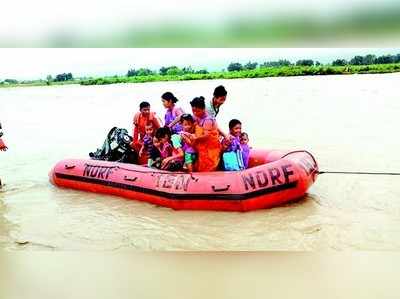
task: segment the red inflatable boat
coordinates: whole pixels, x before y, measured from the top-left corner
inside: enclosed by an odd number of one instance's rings
[[[273,207],[302,197],[315,180],[318,174],[318,166],[313,156],[308,151],[278,151],[252,150],[250,154],[249,168],[243,171],[233,172],[216,172],[200,173],[166,172],[137,165],[95,160],[64,160],[59,162],[50,173],[50,181],[57,186],[113,195],[149,202],[158,205],[178,209],[205,210],[244,211]]]

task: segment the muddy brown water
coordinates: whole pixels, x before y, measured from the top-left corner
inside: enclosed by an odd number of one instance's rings
[[[5,184],[0,193],[0,247],[12,250],[108,250],[123,249],[158,250],[400,250],[400,176],[340,175],[322,174],[303,200],[276,208],[245,213],[190,211],[177,211],[141,202],[110,196],[57,188],[48,183],[48,172],[57,161],[66,158],[86,158],[88,153],[100,145],[109,129],[114,126],[131,128],[132,116],[141,100],[148,100],[159,114],[164,114],[159,96],[166,91],[174,91],[184,109],[189,110],[188,100],[200,95],[210,98],[214,87],[222,83],[230,93],[218,119],[220,126],[225,127],[231,118],[240,118],[254,148],[307,149],[315,155],[321,170],[400,172],[400,142],[398,137],[400,105],[398,90],[400,74],[359,75],[169,82],[84,87],[80,85],[0,89],[0,115],[5,133],[4,139],[9,147],[7,153],[0,152],[0,176]]]

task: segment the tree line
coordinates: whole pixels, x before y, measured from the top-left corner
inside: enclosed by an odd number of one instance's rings
[[[246,71],[265,68],[271,68],[295,66],[302,66],[309,67],[322,65],[319,61],[315,61],[311,59],[302,59],[298,60],[294,63],[286,59],[282,59],[274,61],[268,61],[261,63],[250,61],[244,64],[237,62],[231,62],[226,69],[228,72],[241,71]],[[210,74],[207,69],[194,70],[191,66],[181,68],[176,66],[163,67],[157,71],[146,68],[142,68],[136,69],[132,68],[128,70],[126,77],[134,77],[138,76],[142,77],[149,76],[179,76],[193,74]],[[393,64],[400,63],[400,53],[395,55],[387,55],[377,56],[372,54],[368,54],[364,56],[358,55],[355,56],[349,60],[343,59],[336,59],[329,64],[325,65],[332,66],[348,66],[353,65],[358,66],[378,64]],[[71,72],[67,73],[57,74],[54,78],[50,75],[48,75],[45,82],[50,85],[53,82],[62,82],[75,80]],[[25,84],[45,81],[43,80],[32,80],[19,81],[15,79],[4,79],[0,84]],[[225,73],[225,69],[221,71]],[[118,75],[113,77],[119,77]]]
[[[254,70],[258,68],[294,66],[319,66],[323,65],[321,62],[310,59],[302,59],[298,60],[294,63],[286,59],[281,59],[276,61],[268,61],[261,63],[250,61],[244,64],[237,62],[233,62],[228,65],[226,69],[229,72]],[[180,68],[176,66],[170,66],[168,67],[162,67],[157,71],[146,68],[133,69],[129,69],[126,75],[127,77],[156,75],[167,76],[173,75],[178,76],[188,74],[206,74],[210,73],[206,69],[194,70],[191,66]],[[371,54],[363,56],[358,55],[349,60],[343,59],[337,59],[326,65],[336,66],[357,65],[385,64],[400,63],[400,54],[394,55],[386,55],[378,56]]]

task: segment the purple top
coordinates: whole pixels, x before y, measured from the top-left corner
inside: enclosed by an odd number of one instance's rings
[[[171,144],[167,143],[169,144],[162,145],[162,150],[160,151],[161,155],[161,158],[164,159],[170,156],[171,156],[172,151],[172,147]]]
[[[165,115],[165,125],[167,126],[173,121],[180,115],[183,114],[183,110],[182,109],[177,107],[173,107],[172,109],[167,109],[167,111]],[[178,121],[178,123],[174,125],[171,129],[172,134],[175,134],[180,132],[181,130],[182,132],[182,127],[180,123]]]
[[[195,121],[196,121],[199,126],[203,127],[206,120],[209,120],[213,122],[214,123],[216,122],[215,118],[210,115],[206,112],[202,118],[199,118],[194,116]]]
[[[193,147],[186,143],[181,135],[182,134],[174,134],[171,138],[172,143],[174,148],[182,148],[182,150],[186,153],[194,154],[196,151]]]
[[[237,150],[242,151],[242,148],[239,137],[234,137],[227,149],[226,148],[225,152],[237,151],[239,151]]]
[[[242,152],[243,162],[246,169],[248,168],[249,157],[250,151],[250,146],[249,148],[248,144],[241,144]]]
[[[153,137],[150,135],[146,134],[143,139],[144,150],[146,151],[148,155],[150,154],[153,148]]]

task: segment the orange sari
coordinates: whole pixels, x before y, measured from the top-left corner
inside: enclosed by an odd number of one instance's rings
[[[221,149],[221,145],[219,141],[219,133],[216,125],[216,128],[210,131],[209,130],[209,135],[207,138],[202,140],[195,144],[195,149],[197,150],[198,156],[197,162],[194,166],[196,171],[202,172],[215,171],[217,170],[220,160]],[[201,125],[197,124],[195,127],[195,137],[202,136],[204,133],[204,129]],[[215,121],[214,119],[211,120]]]

